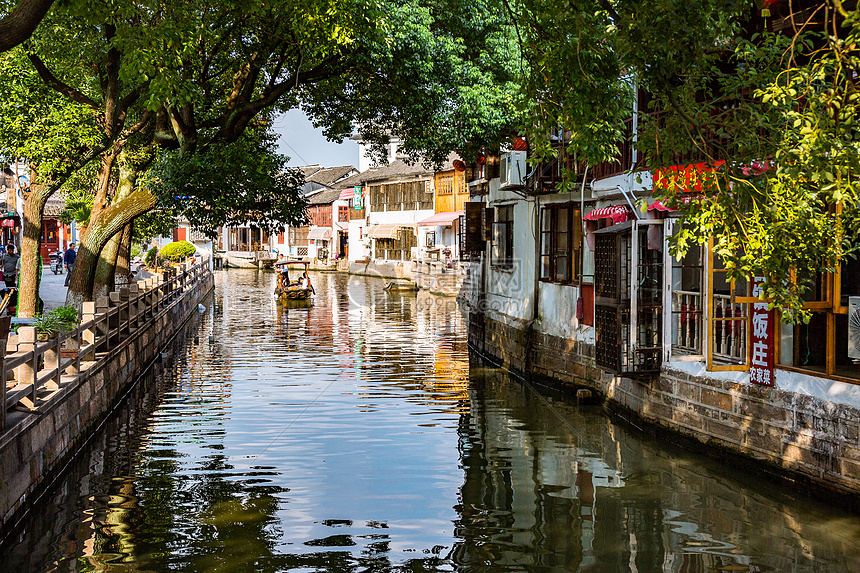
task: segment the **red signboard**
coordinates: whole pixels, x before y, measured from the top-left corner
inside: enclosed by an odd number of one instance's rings
[[[702,163],[683,165],[678,165],[660,168],[654,171],[652,178],[655,191],[671,190],[677,193],[702,193],[707,174],[724,165],[724,161],[720,160],[712,164]]]
[[[769,386],[774,386],[774,335],[775,327],[773,310],[768,310],[768,302],[754,302],[752,306],[752,313],[751,338],[752,350],[750,366],[750,381],[754,383]],[[753,296],[761,296],[764,277],[755,277],[753,284]]]

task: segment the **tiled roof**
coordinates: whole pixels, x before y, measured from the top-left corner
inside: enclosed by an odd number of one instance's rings
[[[314,182],[325,186],[330,187],[340,180],[347,176],[350,172],[355,170],[355,167],[351,166],[337,166],[339,167],[321,168],[313,172],[309,176],[306,172],[305,176],[306,182]],[[317,166],[309,166],[313,167]]]
[[[341,189],[326,189],[315,194],[308,198],[309,205],[317,205],[330,204],[339,198]]]
[[[48,217],[57,217],[65,209],[65,198],[62,193],[56,192],[46,202],[43,212],[43,216]]]

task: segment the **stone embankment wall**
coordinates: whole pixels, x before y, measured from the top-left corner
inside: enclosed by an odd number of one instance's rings
[[[595,367],[593,345],[555,337],[533,330],[529,324],[488,312],[470,312],[469,345],[479,353],[518,375],[567,391],[585,387],[595,390],[605,399],[608,407],[636,424],[643,424],[671,438],[680,437],[699,443],[711,454],[729,457],[736,462],[751,463],[758,469],[796,482],[814,484],[817,493],[834,493],[842,495],[860,511],[860,387],[778,370],[774,388],[750,384],[744,372],[706,372],[701,363],[665,363],[659,375],[647,380],[636,380],[610,375]]]
[[[77,331],[49,342],[36,343],[34,327],[20,327],[17,339],[10,339],[2,370],[4,383],[0,435],[0,534],[8,533],[29,506],[75,454],[128,388],[140,376],[213,288],[213,278],[207,262],[193,266],[187,265],[115,292],[92,303],[85,303],[82,324]],[[79,350],[73,357],[63,358],[59,348],[63,343]]]

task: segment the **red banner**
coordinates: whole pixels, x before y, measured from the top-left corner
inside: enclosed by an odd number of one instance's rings
[[[750,381],[754,383],[769,386],[774,386],[774,338],[775,326],[774,310],[768,310],[768,302],[754,302],[752,306],[751,320],[752,318],[751,338],[752,350],[750,366]],[[763,290],[764,277],[755,277],[753,284],[753,296],[759,297]]]
[[[654,191],[673,190],[678,193],[701,193],[703,189],[702,184],[705,179],[704,173],[708,173],[723,165],[725,161],[720,160],[712,164],[702,163],[672,166],[656,169],[652,175]]]

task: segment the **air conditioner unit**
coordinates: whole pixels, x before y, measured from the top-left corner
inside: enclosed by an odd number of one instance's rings
[[[527,153],[524,151],[516,151],[502,154],[500,158],[500,189],[524,186],[526,177],[526,157]]]
[[[849,297],[848,312],[848,357],[856,362],[860,360],[860,296]]]

